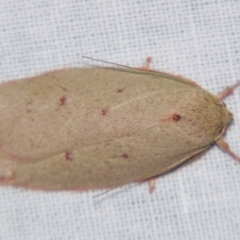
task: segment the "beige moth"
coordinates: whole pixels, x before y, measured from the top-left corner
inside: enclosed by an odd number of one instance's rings
[[[214,96],[193,82],[181,77],[144,68],[140,69],[119,67],[93,67],[91,68],[73,68],[54,71],[17,81],[6,82],[0,85],[0,183],[10,185],[34,189],[53,190],[84,190],[116,187],[134,181],[149,179],[171,170],[202,152],[215,143],[239,161],[239,157],[232,153],[222,137],[223,133],[232,119],[232,115],[221,100],[240,84],[239,82],[218,95]]]

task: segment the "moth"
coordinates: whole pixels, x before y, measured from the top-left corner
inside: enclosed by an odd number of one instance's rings
[[[107,67],[74,68],[52,71],[47,73],[17,81],[6,82],[0,85],[0,183],[3,184],[42,190],[84,190],[116,187],[134,181],[152,178],[169,171],[201,153],[215,143],[239,162],[240,158],[232,152],[222,138],[226,128],[232,119],[232,115],[222,100],[240,85],[240,81],[216,96],[203,89],[195,83],[182,77],[152,70],[147,67],[148,59],[146,65],[141,69],[122,67],[113,68]]]

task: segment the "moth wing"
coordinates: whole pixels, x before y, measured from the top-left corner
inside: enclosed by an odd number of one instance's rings
[[[79,149],[75,149],[70,152],[64,152],[52,157],[45,159],[41,161],[33,162],[13,161],[0,158],[0,179],[7,184],[35,189],[54,190],[81,190],[107,188],[119,186],[135,181],[147,179],[166,172],[176,167],[191,157],[206,149],[207,148],[195,149],[190,151],[181,149],[182,154],[177,148],[160,148],[161,144],[159,141],[155,143],[149,139],[141,138],[141,134],[137,134],[138,136],[126,136],[122,138],[83,147]],[[134,147],[131,143],[132,141],[136,143]],[[136,137],[139,139],[136,141]]]

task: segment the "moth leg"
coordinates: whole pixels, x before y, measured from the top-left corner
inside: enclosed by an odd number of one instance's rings
[[[138,68],[146,71],[150,71],[163,74],[167,74],[168,76],[172,76],[173,78],[177,78],[182,82],[186,83],[192,86],[199,87],[201,87],[198,84],[193,81],[190,80],[178,75],[178,76],[173,74],[165,73],[164,72],[152,69],[149,67],[151,62],[152,62],[152,57],[147,57],[142,67]]]
[[[147,57],[142,67],[139,68],[145,70],[150,70],[150,67],[149,67],[152,60],[152,58],[151,57]]]
[[[148,180],[149,192],[150,193],[152,193],[154,191],[156,182],[156,178],[154,177]]]
[[[217,143],[217,144],[221,149],[227,153],[234,159],[239,162],[240,162],[240,157],[236,155],[236,154],[232,152],[228,144],[221,138],[219,138],[216,143]]]
[[[224,151],[229,154],[232,158],[239,162],[240,162],[240,157],[236,155],[236,154],[232,152],[228,144],[220,137],[216,142],[219,147]],[[234,85],[226,87],[224,90],[217,95],[216,94],[216,98],[220,99],[221,100],[226,97],[233,93],[234,89],[240,86],[240,80],[238,80]]]
[[[233,93],[234,89],[238,87],[239,85],[240,87],[240,80],[238,80],[235,84],[231,86],[227,86],[223,91],[216,95],[217,100],[218,99],[222,99],[226,97],[227,97]]]

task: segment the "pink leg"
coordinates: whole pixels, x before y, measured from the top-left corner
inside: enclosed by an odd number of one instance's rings
[[[223,91],[216,95],[216,98],[221,99],[222,99],[228,96],[233,93],[233,90],[239,86],[240,86],[240,80],[238,80],[234,85],[226,87]]]
[[[143,65],[140,69],[146,70],[150,70],[150,68],[149,67],[152,60],[152,58],[151,57],[147,57]]]
[[[239,162],[240,162],[240,157],[236,155],[236,154],[232,152],[228,144],[221,138],[218,138],[220,139],[216,142],[219,147],[224,151],[229,154],[232,158]]]
[[[149,188],[149,192],[152,193],[154,191],[156,182],[156,178],[154,177],[148,180]]]
[[[236,154],[232,152],[228,144],[220,137],[216,142],[219,147],[224,151],[229,154],[232,158],[239,162],[240,162],[240,157],[236,155]],[[238,80],[234,85],[226,87],[224,90],[217,95],[216,94],[216,98],[221,99],[222,99],[229,96],[229,95],[233,93],[234,89],[240,86],[240,80]]]

